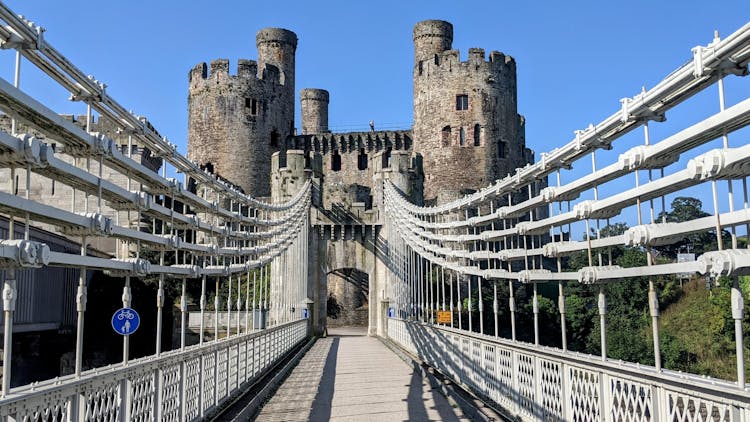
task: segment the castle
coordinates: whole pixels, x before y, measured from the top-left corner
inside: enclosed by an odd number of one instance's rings
[[[446,21],[428,20],[417,23],[413,31],[414,52],[413,83],[414,127],[404,130],[331,133],[328,126],[329,91],[321,89],[301,89],[301,134],[294,129],[296,35],[287,29],[269,28],[257,32],[258,61],[238,60],[236,75],[229,72],[229,60],[221,59],[196,65],[189,73],[188,116],[188,158],[241,188],[246,194],[281,201],[292,196],[307,178],[313,182],[313,193],[309,261],[320,264],[310,269],[310,296],[315,301],[315,327],[322,327],[328,314],[328,325],[368,325],[374,333],[384,312],[378,307],[388,299],[384,281],[387,265],[382,256],[384,232],[378,203],[382,203],[382,180],[389,179],[416,204],[437,205],[453,200],[494,182],[533,161],[533,152],[525,147],[524,119],[517,111],[516,65],[513,58],[493,50],[486,59],[484,49],[470,48],[467,61],[461,61],[459,51],[452,49],[453,26]]]
[[[294,129],[296,35],[287,29],[270,28],[259,31],[256,38],[258,61],[238,60],[236,75],[229,74],[229,60],[221,59],[196,65],[189,74],[188,117],[188,157],[242,188],[248,194],[258,197],[271,196],[271,156],[276,152],[301,148],[311,170],[321,177],[331,195],[324,208],[328,209],[335,203],[350,208],[351,203],[366,202],[372,189],[372,172],[368,172],[369,155],[380,150],[401,150],[420,160],[424,178],[414,179],[422,186],[413,186],[413,190],[421,193],[416,200],[428,204],[443,203],[485,186],[533,161],[533,152],[525,147],[524,118],[517,113],[516,66],[513,58],[496,51],[491,52],[488,60],[483,49],[469,48],[468,61],[460,61],[459,52],[452,49],[453,26],[445,21],[430,20],[417,23],[413,30],[414,52],[414,124],[411,130],[384,132],[331,133],[328,129],[329,92],[322,89],[304,89],[299,92],[302,112],[300,135]],[[335,183],[325,183],[329,179],[335,179]]]

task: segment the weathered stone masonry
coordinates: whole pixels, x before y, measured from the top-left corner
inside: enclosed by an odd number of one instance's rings
[[[533,153],[524,146],[524,118],[517,113],[516,63],[513,58],[496,51],[491,52],[487,62],[484,49],[470,48],[467,61],[460,61],[459,50],[452,50],[453,26],[445,21],[429,20],[417,23],[413,30],[414,50],[414,126],[415,152],[423,156],[425,178],[424,189],[425,200],[428,204],[447,202],[489,184],[533,160]]]
[[[292,31],[275,28],[260,30],[257,36],[258,61],[238,60],[236,75],[229,75],[229,60],[221,59],[212,61],[209,68],[202,62],[189,72],[188,119],[188,157],[242,188],[246,194],[258,197],[270,196],[269,176],[271,171],[271,155],[279,149],[282,143],[294,131],[294,78],[297,37]]]

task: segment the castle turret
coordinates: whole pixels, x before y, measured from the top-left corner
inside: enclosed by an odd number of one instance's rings
[[[453,27],[451,23],[439,20],[426,20],[416,24],[413,31],[413,36],[415,51],[415,60],[418,62],[428,60],[434,60],[436,56],[441,54],[445,51],[451,49],[453,37]]]
[[[270,28],[259,31],[257,38],[259,61],[238,60],[236,76],[229,73],[229,60],[223,59],[214,60],[208,68],[204,62],[199,64],[189,72],[188,116],[188,157],[242,188],[248,194],[259,197],[270,196],[271,155],[279,150],[284,140],[293,133],[294,121],[294,68],[297,37],[293,32],[284,29]]]
[[[295,54],[298,40],[295,32],[280,28],[266,28],[260,30],[256,36],[256,43],[258,54],[258,58],[259,70],[262,72],[266,65],[271,65],[276,67],[280,73],[280,81],[293,97],[295,93]]]
[[[321,89],[303,89],[300,93],[301,108],[302,114],[302,134],[310,134],[325,133],[329,132],[328,127],[328,117],[329,95],[328,91]]]
[[[451,50],[453,28],[449,22],[430,20],[417,23],[413,31],[414,39],[414,149],[423,156],[423,167],[425,176],[424,195],[426,203],[443,203],[486,186],[525,164],[529,154],[524,145],[522,117],[517,114],[516,85],[516,68],[514,59],[499,52],[492,52],[486,60],[484,49],[470,48],[467,61],[460,61],[458,50]]]

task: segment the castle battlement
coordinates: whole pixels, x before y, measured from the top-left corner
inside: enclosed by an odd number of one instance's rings
[[[278,66],[271,64],[262,64],[259,71],[258,61],[246,59],[239,59],[237,63],[236,74],[230,74],[230,61],[227,59],[217,59],[212,61],[208,65],[204,62],[200,63],[193,67],[189,73],[189,83],[191,88],[199,87],[198,86],[208,80],[223,82],[241,81],[245,82],[262,81],[271,85],[284,86],[285,84]]]
[[[339,133],[324,133],[305,135],[297,135],[288,138],[286,147],[290,150],[294,149],[299,150],[310,151],[324,155],[336,152],[341,154],[348,153],[359,153],[362,149],[366,152],[374,152],[388,150],[411,150],[413,142],[411,130],[396,131],[355,132]]]
[[[440,53],[436,53],[432,59],[419,61],[415,64],[417,71],[415,72],[417,77],[424,76],[431,76],[438,72],[461,72],[462,74],[475,73],[490,73],[515,78],[516,72],[516,63],[513,57],[498,51],[492,51],[487,58],[485,55],[485,50],[481,48],[470,48],[468,54],[467,60],[461,60],[460,55],[460,51],[456,49],[447,50]]]

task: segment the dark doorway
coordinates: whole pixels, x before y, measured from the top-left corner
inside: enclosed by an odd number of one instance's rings
[[[356,326],[367,327],[369,314],[369,275],[357,269],[351,268],[345,268],[332,271],[327,275],[327,327]]]

